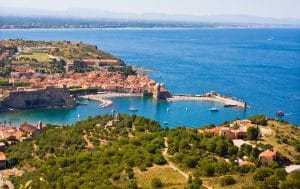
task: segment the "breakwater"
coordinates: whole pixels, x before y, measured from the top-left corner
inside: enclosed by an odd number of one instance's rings
[[[218,102],[224,104],[224,107],[236,107],[240,108],[245,109],[247,108],[247,104],[245,101],[235,98],[236,97],[224,96],[222,95],[213,91],[208,93],[199,95],[180,94],[175,95],[175,94],[171,96],[171,97],[166,100],[171,101],[211,101]]]

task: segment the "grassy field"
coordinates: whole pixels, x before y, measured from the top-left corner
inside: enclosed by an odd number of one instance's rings
[[[297,161],[297,156],[300,157],[300,153],[295,150],[294,145],[296,143],[300,141],[300,129],[299,129],[294,126],[290,124],[285,123],[273,120],[269,120],[271,121],[268,121],[268,125],[272,130],[273,132],[263,137],[261,142],[265,144],[271,144],[274,148],[276,150],[282,155],[286,157],[294,163],[298,162],[299,164],[299,157]]]
[[[22,54],[18,56],[18,58],[22,58],[22,57],[24,58],[35,59],[39,62],[48,62],[49,60],[49,55],[47,53],[41,52],[33,52],[33,53],[29,55],[25,54]]]
[[[150,168],[146,171],[143,172],[139,171],[141,170],[135,169],[135,176],[137,179],[138,184],[139,188],[148,189],[146,188],[151,188],[151,183],[152,179],[156,177],[160,178],[163,184],[164,188],[170,188],[168,189],[175,188],[182,189],[187,184],[187,180],[179,173],[167,165],[165,166],[155,166]]]

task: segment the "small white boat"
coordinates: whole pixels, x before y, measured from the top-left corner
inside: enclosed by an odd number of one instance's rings
[[[187,108],[184,110],[189,111],[189,109]]]
[[[130,111],[134,112],[138,111],[138,109],[134,107],[130,107],[129,110]]]
[[[164,125],[168,125],[168,122],[164,121],[163,123]]]
[[[167,108],[167,112],[169,112],[170,108]]]
[[[9,109],[7,110],[14,111],[14,109],[12,108],[7,108]]]
[[[77,118],[80,118],[80,116],[81,115],[77,114]]]
[[[208,110],[214,112],[220,111],[215,107],[211,108]]]

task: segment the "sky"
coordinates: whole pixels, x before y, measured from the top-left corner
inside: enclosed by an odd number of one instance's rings
[[[233,15],[238,14],[274,18],[300,18],[300,0],[46,0],[0,0],[0,8],[3,8],[12,10],[16,8],[20,9],[41,9],[51,11],[62,11],[74,8],[93,9],[121,13],[134,13],[138,14],[149,13],[178,14],[201,16],[212,15],[221,15],[228,14]]]

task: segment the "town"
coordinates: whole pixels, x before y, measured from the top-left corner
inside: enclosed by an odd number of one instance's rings
[[[75,105],[74,101],[68,92],[76,93],[76,92],[91,92],[104,91],[126,93],[136,93],[150,95],[155,98],[164,99],[170,97],[170,93],[166,90],[164,86],[151,79],[146,74],[139,74],[121,60],[105,52],[98,50],[96,46],[88,45],[78,42],[68,42],[70,41],[61,42],[23,41],[25,40],[6,40],[0,42],[0,67],[1,71],[0,80],[0,110],[5,111],[12,109],[22,109],[48,107],[71,107]],[[50,89],[56,90],[51,92],[51,98],[46,96]],[[18,103],[11,102],[16,100],[16,96],[18,96]]]

